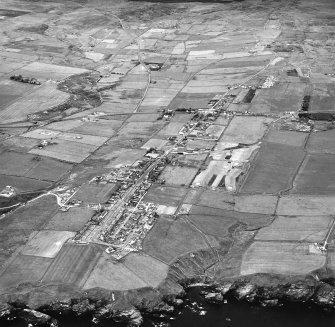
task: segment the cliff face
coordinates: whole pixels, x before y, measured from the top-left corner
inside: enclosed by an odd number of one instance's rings
[[[118,322],[125,322],[131,326],[140,326],[143,321],[143,315],[152,315],[157,314],[173,315],[175,308],[181,306],[187,289],[194,286],[201,286],[201,293],[205,300],[212,303],[221,303],[227,298],[233,297],[242,301],[257,303],[263,306],[275,306],[290,302],[296,302],[316,305],[329,309],[335,309],[335,280],[319,281],[310,276],[290,276],[263,274],[259,274],[241,277],[216,280],[204,275],[191,278],[185,278],[178,284],[169,277],[157,290],[147,288],[133,291],[121,292],[113,292],[101,289],[93,289],[86,292],[80,292],[73,290],[66,295],[61,293],[60,286],[30,287],[1,297],[0,316],[1,321],[16,315],[28,323],[36,325],[55,325],[57,316],[68,314],[73,314],[77,316],[89,315],[96,322],[108,319]],[[58,292],[58,298],[41,298],[46,291],[51,289],[51,293]]]

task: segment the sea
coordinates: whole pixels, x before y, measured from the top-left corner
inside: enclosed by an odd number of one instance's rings
[[[164,316],[158,315],[154,317],[152,315],[145,317],[142,327],[335,327],[335,310],[329,311],[317,307],[304,304],[288,304],[278,307],[263,307],[259,305],[239,301],[232,299],[227,299],[224,303],[218,304],[212,304],[205,302],[199,294],[199,290],[195,289],[188,292],[188,296],[184,303],[184,305],[171,316]],[[104,321],[96,325],[89,316],[83,317],[65,316],[58,319],[59,327],[123,327],[127,325],[109,320]],[[1,327],[28,327],[23,321],[15,320],[1,323]]]

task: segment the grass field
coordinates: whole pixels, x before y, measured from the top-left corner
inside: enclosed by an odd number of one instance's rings
[[[207,190],[202,193],[200,199],[199,197],[197,205],[221,209],[232,210],[234,209],[235,201],[234,196],[221,191],[217,191]]]
[[[314,270],[321,268],[326,262],[326,257],[322,254],[313,254],[309,252],[309,243],[293,242],[254,242],[245,253],[243,257],[241,269],[241,274],[244,275],[260,273],[286,274],[297,275],[307,274]]]
[[[262,228],[256,235],[255,239],[260,240],[266,241],[270,240],[277,241],[298,241],[315,242],[319,242],[323,241],[330,227],[332,221],[329,217],[323,216],[311,216],[285,217],[281,216],[276,218],[270,226]]]
[[[159,204],[170,206],[178,206],[178,205],[182,198],[186,195],[188,189],[172,187],[165,186],[153,185],[148,191],[144,198],[143,197],[143,201],[156,203]]]
[[[239,116],[235,116],[225,130],[223,136],[221,137],[221,141],[226,142],[232,142],[246,144],[253,144],[260,140],[263,136],[267,129],[267,124],[272,120],[264,117],[255,117],[251,116],[247,117]]]
[[[294,182],[295,186],[294,185],[293,193],[304,194],[321,194],[328,195],[335,194],[335,171],[333,168],[335,158],[334,154],[316,154],[314,155],[308,155],[305,160]]]
[[[166,185],[167,184],[174,185],[189,186],[192,181],[197,173],[198,169],[196,168],[185,167],[177,166],[166,166],[161,174],[160,173],[159,179],[161,180],[165,180]]]
[[[19,253],[0,276],[0,290],[2,290],[17,286],[21,283],[36,282],[40,280],[50,265],[53,259],[47,258],[30,256],[20,255]]]
[[[54,258],[60,250],[63,245],[67,240],[75,235],[75,233],[66,231],[55,231],[43,230],[45,231],[40,231],[32,238],[28,242],[24,248],[22,249],[21,254],[26,255],[45,257],[50,258]]]
[[[119,132],[120,135],[148,135],[148,136],[153,134],[158,131],[163,127],[163,123],[159,122],[160,123],[144,122],[129,122],[124,125],[124,126]]]
[[[116,168],[134,164],[138,160],[142,159],[146,152],[147,151],[143,149],[121,148],[117,147],[113,145],[107,145],[96,152],[91,158],[98,159],[102,159],[108,161],[107,168]]]
[[[40,148],[35,148],[29,151],[29,153],[44,156],[50,157],[67,162],[78,163],[82,162],[85,159],[97,148],[97,146],[70,141],[57,139],[56,144],[47,145],[45,148],[39,149]]]
[[[92,270],[96,265],[101,255],[102,250],[95,245],[85,245],[65,244],[60,251],[50,266],[43,278],[43,282],[48,283],[73,284],[82,287],[86,281]]]
[[[161,150],[168,142],[167,140],[159,139],[150,139],[149,141],[144,144],[141,148],[148,150],[151,148],[154,148],[158,150]]]
[[[184,123],[180,122],[171,122],[162,129],[160,131],[158,134],[158,135],[165,136],[174,136],[178,135],[179,131],[181,130],[184,125]]]
[[[27,231],[38,230],[42,228],[48,221],[58,210],[58,206],[55,197],[50,195],[51,196],[45,196],[25,206],[21,207],[5,216],[4,218],[0,220],[0,229],[5,231],[18,230]]]
[[[69,211],[65,212],[60,211],[55,214],[49,221],[43,229],[49,230],[64,231],[71,231],[75,232],[81,230],[88,221],[94,214],[94,211],[89,209],[78,207],[72,207]]]
[[[20,74],[24,76],[32,76],[40,80],[46,80],[50,79],[55,80],[62,80],[72,75],[88,72],[88,70],[79,68],[50,64],[37,62],[33,62],[15,71],[16,74]]]
[[[273,218],[270,214],[264,214],[244,212],[212,208],[210,207],[206,207],[195,205],[191,206],[190,215],[193,216],[197,216],[201,218],[198,219],[203,219],[200,217],[207,217],[219,218],[223,221],[235,221],[235,223],[239,222],[245,224],[249,230],[253,230],[261,227],[268,226],[272,222]]]
[[[137,253],[132,253],[125,257],[124,264],[125,268],[126,267],[135,274],[139,277],[148,285],[152,287],[156,287],[166,278],[168,271],[169,266],[162,262],[150,256],[145,255]]]
[[[333,129],[331,130],[321,132],[313,133],[312,133],[309,138],[307,145],[307,151],[311,153],[324,153],[335,154],[335,144],[334,140],[335,136],[335,130]]]
[[[287,196],[282,196],[279,200],[277,211],[277,215],[296,216],[310,216],[331,215],[335,215],[335,196],[328,196],[306,195],[291,195]]]
[[[143,251],[149,255],[159,259],[166,263],[168,263],[172,261],[183,254],[193,251],[208,248],[208,246],[201,234],[192,226],[182,219],[175,220],[175,218],[168,216],[161,216],[156,223],[145,239],[143,245]]]
[[[270,130],[265,139],[271,144],[275,143],[290,146],[299,147],[303,147],[307,138],[308,134],[294,131],[279,130],[273,129],[271,130]],[[319,135],[317,134],[311,134],[310,140],[314,135]]]
[[[57,84],[50,82],[48,82],[35,90],[31,93],[26,95],[0,112],[0,118],[3,123],[9,123],[19,121],[24,121],[27,119],[27,115],[42,111],[48,110],[48,109],[66,102],[69,99],[70,95],[61,91],[57,90]]]
[[[5,186],[9,185],[13,187],[19,192],[27,192],[32,191],[43,190],[49,188],[51,185],[51,183],[38,180],[24,177],[19,177],[7,175],[0,175],[0,190],[2,190]]]
[[[235,197],[235,206],[234,208],[236,211],[252,213],[268,214],[272,215],[275,211],[277,203],[277,197],[270,195],[240,195]]]
[[[98,287],[107,289],[112,290],[117,290],[121,291],[140,288],[150,286],[129,269],[121,263],[117,263],[113,261],[109,254],[103,253],[93,269],[89,277],[84,285],[84,289],[88,289]]]
[[[289,146],[284,144],[273,143],[267,142],[268,143],[263,143],[258,153],[257,158],[247,176],[241,188],[241,192],[246,193],[260,193],[277,194],[278,192],[289,188],[293,177],[304,157],[304,152],[301,148]]]
[[[203,232],[208,235],[210,235],[220,238],[218,239],[223,239],[227,237],[229,233],[228,229],[238,222],[236,220],[229,217],[220,216],[216,216],[203,214],[199,215],[192,214],[187,216],[189,220],[193,223]]]
[[[83,185],[76,193],[73,198],[76,199],[83,201],[85,203],[104,203],[110,198],[111,194],[115,188],[115,184],[113,183],[108,183],[104,185],[100,185],[96,183],[92,183]]]

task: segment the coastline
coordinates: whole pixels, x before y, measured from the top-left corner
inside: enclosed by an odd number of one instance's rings
[[[170,289],[167,285],[163,285],[158,289],[141,289],[124,292],[114,292],[101,289],[93,289],[82,292],[75,290],[63,292],[66,287],[61,285],[33,287],[32,285],[24,285],[18,292],[0,296],[0,321],[12,320],[14,317],[18,317],[27,323],[38,326],[43,325],[56,326],[58,318],[68,314],[78,317],[89,315],[97,323],[110,319],[115,322],[122,322],[130,326],[140,326],[143,322],[143,316],[167,315],[173,317],[175,310],[183,307],[183,303],[187,298],[187,292],[194,288],[198,288],[205,302],[219,304],[231,299],[252,303],[260,306],[271,307],[294,303],[308,307],[312,305],[332,312],[335,308],[335,279],[331,278],[318,281],[312,276],[291,276],[264,274],[251,275],[220,280],[214,280],[207,278],[196,278],[180,281],[179,291]],[[57,297],[47,299],[42,295],[48,290],[51,294],[50,288],[59,292]]]

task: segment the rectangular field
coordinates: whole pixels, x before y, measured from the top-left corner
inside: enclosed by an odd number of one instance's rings
[[[166,166],[163,171],[159,176],[159,180],[165,180],[166,185],[167,184],[174,185],[188,186],[193,180],[198,170],[197,168],[186,167],[176,166]]]
[[[45,231],[40,231],[31,239],[28,242],[21,252],[21,254],[26,255],[45,257],[50,258],[54,258],[60,250],[63,245],[67,240],[75,235],[75,233],[66,231],[53,231],[43,230]]]
[[[57,90],[57,84],[49,82],[42,85],[29,94],[26,95],[0,112],[0,118],[3,123],[10,123],[12,122],[26,120],[28,114],[32,114],[38,112],[44,111],[61,104],[65,103],[70,97],[70,95],[64,92]]]
[[[19,253],[0,276],[0,290],[3,290],[18,286],[20,283],[37,282],[41,279],[48,268],[52,262],[52,258],[47,258],[30,256],[20,255]]]
[[[69,211],[65,212],[60,211],[55,214],[50,220],[44,228],[44,229],[48,230],[65,231],[71,231],[76,232],[82,229],[84,226],[94,214],[94,211],[86,208],[76,207],[72,207]]]
[[[71,284],[77,285],[78,287],[82,287],[86,281],[92,270],[96,265],[102,252],[102,249],[95,245],[85,245],[65,244],[60,251],[48,269],[42,280],[43,282],[48,283]]]
[[[97,287],[104,288],[109,290],[122,291],[146,287],[149,285],[144,281],[133,272],[127,268],[124,264],[113,261],[109,254],[103,253],[93,269],[89,277],[83,287],[84,289],[88,289]]]
[[[29,151],[29,153],[44,156],[50,157],[64,161],[76,163],[80,163],[90,155],[90,153],[94,151],[97,147],[97,146],[70,141],[61,140],[57,140],[57,143],[48,145],[44,148],[40,149],[39,148],[35,148]]]
[[[317,216],[313,217],[309,216],[285,217],[281,216],[274,220],[274,222],[270,226],[262,228],[256,235],[255,239],[259,240],[268,241],[272,240],[275,241],[298,241],[315,242],[319,242],[323,241],[330,227],[333,220],[326,216]]]
[[[260,140],[263,136],[267,129],[267,124],[272,120],[265,117],[255,117],[251,116],[247,117],[241,116],[235,116],[229,124],[225,130],[223,136],[221,137],[221,141],[226,142],[232,142],[246,144],[253,144]]]
[[[78,68],[51,64],[38,62],[33,62],[15,71],[16,74],[20,74],[24,76],[31,76],[40,80],[46,80],[50,79],[55,80],[62,80],[70,76],[84,73],[89,72],[89,70]]]
[[[321,268],[326,262],[326,256],[323,254],[310,253],[309,247],[310,243],[292,242],[264,242],[258,241],[253,243],[245,253],[243,257],[241,269],[241,274],[244,275],[259,273],[266,273],[296,275],[307,274],[314,270]]]
[[[253,164],[241,188],[241,192],[246,193],[260,193],[265,192],[269,194],[277,194],[280,190],[284,190],[290,187],[291,180],[302,162],[305,154],[302,148],[290,146],[278,143],[264,142],[261,146],[256,160]]]

